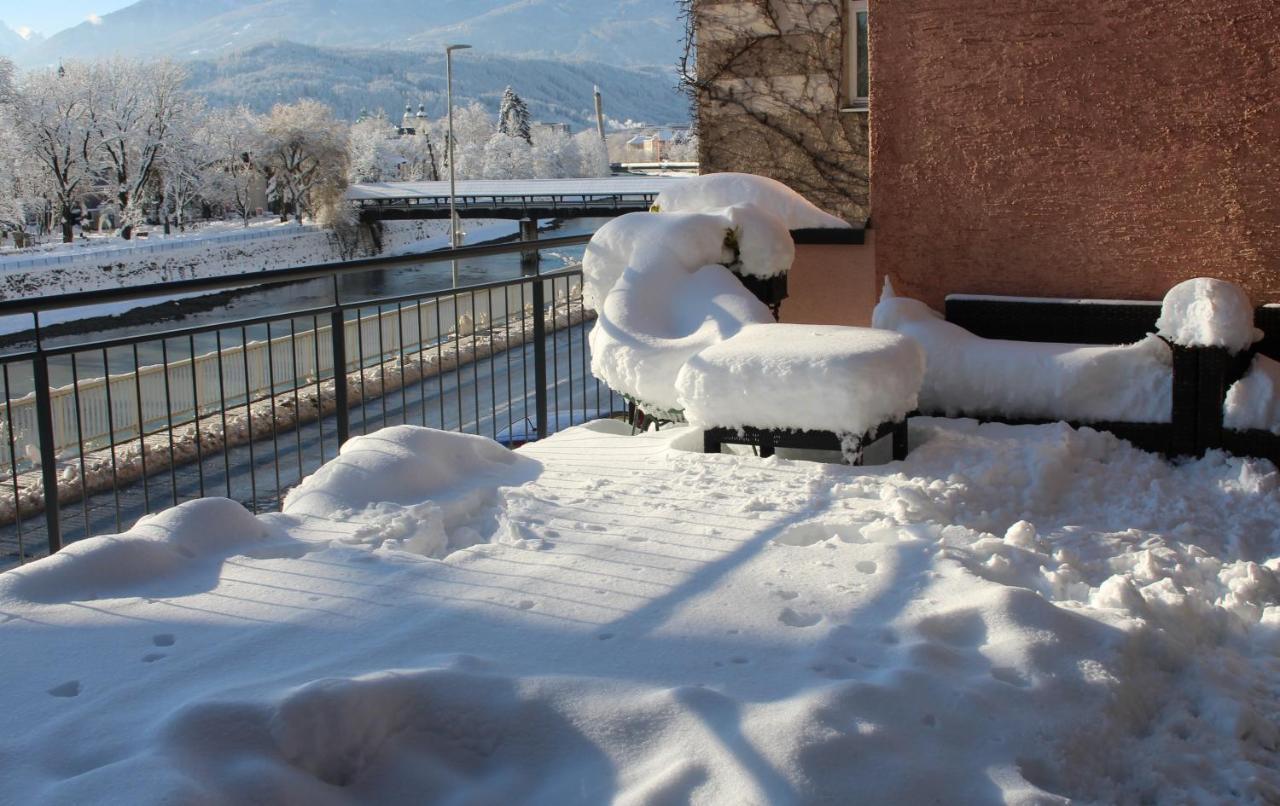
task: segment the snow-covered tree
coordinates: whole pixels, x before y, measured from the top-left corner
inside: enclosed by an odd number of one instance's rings
[[[533,133],[532,151],[533,175],[540,178],[565,178],[578,176],[582,166],[582,157],[575,139],[559,128],[543,127]]]
[[[175,129],[185,123],[191,99],[183,88],[187,79],[186,70],[170,60],[143,62],[131,59],[116,58],[95,62],[89,69],[89,101],[87,113],[96,149],[97,162],[103,176],[111,184],[120,215],[119,230],[124,239],[131,237],[132,228],[142,220],[145,192],[156,180],[160,159]]]
[[[29,205],[26,170],[27,164],[25,150],[17,128],[16,93],[13,64],[8,59],[0,58],[0,230],[22,231]]]
[[[424,126],[414,135],[395,138],[390,145],[398,163],[397,178],[406,181],[434,181],[441,178],[442,159],[436,145],[436,139],[429,127]]]
[[[305,99],[293,104],[277,104],[266,118],[264,129],[265,145],[263,155],[280,197],[300,222],[304,212],[315,217],[319,200],[333,198],[331,189],[345,187],[347,182],[347,132],[327,105]]]
[[[213,144],[203,137],[201,129],[190,125],[192,119],[207,119],[202,102],[192,101],[190,116],[173,129],[160,155],[157,167],[160,184],[160,212],[167,234],[172,219],[181,231],[185,229],[188,210],[212,187],[209,179],[218,160]]]
[[[523,139],[496,132],[485,145],[482,177],[489,179],[519,179],[532,178],[534,165],[532,149]]]
[[[607,149],[604,142],[595,130],[585,130],[574,137],[580,153],[581,161],[578,176],[585,177],[601,177],[610,175],[610,163]]]
[[[74,227],[80,218],[80,200],[91,187],[96,155],[95,129],[90,122],[90,68],[74,61],[56,69],[37,70],[26,73],[19,83],[14,122],[18,136],[32,164],[38,192],[46,198],[61,228],[63,242],[73,241]]]
[[[484,174],[486,145],[495,132],[494,124],[489,115],[479,103],[474,102],[465,107],[454,107],[454,135],[455,139],[454,154],[457,178],[481,178]],[[447,128],[441,124],[443,132],[442,141],[447,143]],[[444,164],[447,172],[447,151]]]
[[[260,150],[263,144],[261,119],[243,107],[238,109],[226,109],[214,110],[209,113],[196,133],[196,139],[208,149],[210,162],[204,171],[201,192],[202,198],[237,213],[246,228],[255,211],[254,192],[265,180],[260,163],[261,159]]]
[[[509,84],[505,89],[499,111],[498,131],[508,136],[521,138],[529,145],[533,144],[530,128],[530,118],[528,109],[525,103]]]
[[[380,114],[356,122],[350,128],[348,145],[349,181],[353,183],[390,181],[398,178],[401,157],[396,152],[395,144],[398,138],[395,127]]]

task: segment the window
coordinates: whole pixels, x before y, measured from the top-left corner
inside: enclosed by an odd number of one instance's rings
[[[846,87],[846,99],[848,106],[857,109],[867,109],[869,96],[869,75],[868,44],[869,22],[868,0],[848,0],[848,45],[845,83]]]

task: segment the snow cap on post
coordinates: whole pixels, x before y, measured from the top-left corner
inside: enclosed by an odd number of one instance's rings
[[[1245,291],[1239,285],[1213,278],[1195,278],[1175,285],[1164,297],[1160,316],[1156,324],[1158,334],[1176,345],[1187,347],[1223,347],[1233,354],[1246,349],[1262,335],[1253,325],[1253,306]]]

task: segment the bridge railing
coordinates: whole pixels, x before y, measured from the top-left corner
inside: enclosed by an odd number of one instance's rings
[[[345,273],[532,250],[527,242],[513,243],[265,272],[256,275],[0,303],[0,315],[30,314],[35,326],[34,344],[0,356],[4,394],[0,412],[0,566],[57,550],[65,541],[125,529],[139,516],[190,498],[213,494],[235,498],[255,512],[277,508],[286,491],[332,456],[349,436],[401,421],[512,440],[527,432],[539,434],[621,408],[624,404],[590,376],[580,267],[460,288],[351,300],[341,298],[338,279]],[[332,301],[273,314],[84,343],[46,338],[40,331],[40,315],[57,308],[235,288],[243,290],[318,278],[330,281]],[[540,240],[542,249],[584,244],[586,235]],[[34,384],[34,391],[18,395],[24,380]],[[53,386],[50,371],[71,381]]]

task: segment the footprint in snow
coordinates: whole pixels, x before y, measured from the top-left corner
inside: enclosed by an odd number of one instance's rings
[[[153,644],[158,647],[164,647],[173,646],[177,640],[173,634],[165,633],[160,634],[156,634],[152,639]]]
[[[855,564],[855,569],[860,572],[868,575],[876,573],[878,566],[876,562],[867,560],[860,561]]]
[[[49,689],[48,694],[55,697],[66,698],[77,697],[81,690],[81,683],[77,680],[72,680]]]
[[[142,661],[146,663],[152,663],[167,656],[163,653],[148,653],[142,657]]]
[[[822,617],[817,614],[798,611],[788,607],[783,609],[779,615],[779,621],[788,626],[799,628],[804,628],[816,625],[821,621]]]

